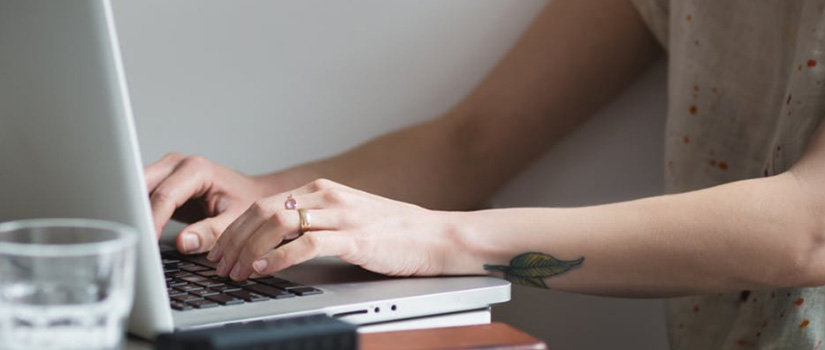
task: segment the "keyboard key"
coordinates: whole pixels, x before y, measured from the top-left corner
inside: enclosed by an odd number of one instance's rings
[[[217,294],[215,295],[207,296],[206,299],[216,302],[222,305],[231,305],[240,304],[244,302],[242,299],[237,298],[227,295],[221,294]]]
[[[252,292],[245,290],[240,291],[227,293],[228,295],[245,300],[245,301],[250,302],[264,301],[269,299],[268,297]]]
[[[193,276],[193,274],[189,272],[183,271],[176,271],[178,272],[174,272],[166,274],[167,277],[172,277],[179,278]]]
[[[203,298],[194,295],[188,294],[171,298],[175,301],[181,302],[185,303],[191,301],[200,300]]]
[[[242,287],[257,284],[257,283],[251,280],[239,281],[234,281],[227,277],[213,276],[215,277],[211,277],[211,279],[225,284],[237,286]]]
[[[217,271],[215,270],[204,267],[202,268],[205,270],[195,271],[190,271],[195,273],[198,275],[205,277],[212,277],[217,276]]]
[[[274,287],[282,289],[287,290],[291,288],[295,288],[304,287],[304,285],[299,284],[286,280],[274,277],[271,277],[263,279],[255,279],[260,283],[266,284]]]
[[[181,270],[194,273],[205,271],[208,271],[213,270],[208,267],[201,266],[199,265],[191,264],[187,266],[180,267]]]
[[[204,287],[194,284],[188,284],[180,286],[175,287],[173,288],[183,292],[191,292],[204,289],[202,288]]]
[[[275,277],[269,276],[271,277],[257,278],[252,280],[256,281],[256,282],[272,286],[276,286],[281,284],[290,283],[292,283],[290,281]]]
[[[294,288],[289,290],[290,293],[294,293],[300,296],[305,296],[319,294],[320,294],[324,293],[320,290],[315,288],[309,287],[302,287],[300,288]]]
[[[167,281],[167,287],[173,287],[182,286],[188,284],[187,282],[178,280],[174,280],[170,281]]]
[[[237,283],[227,277],[221,277],[216,275],[216,276],[211,277],[211,279],[222,283],[235,285]]]
[[[221,284],[223,285],[213,287],[209,287],[213,290],[219,291],[219,292],[223,293],[227,293],[235,291],[240,291],[241,289],[242,288],[233,285]]]
[[[177,267],[177,266],[172,267],[170,266],[164,266],[163,270],[164,274],[168,274],[180,271]]]
[[[307,286],[299,284],[286,280],[274,277],[267,277],[269,278],[257,279],[255,280],[260,283],[275,287],[280,289],[287,290],[294,288],[302,288]]]
[[[291,291],[292,289],[301,288],[305,288],[309,286],[307,286],[295,283],[290,283],[288,284],[284,284],[277,287],[280,288],[281,288],[287,291]]]
[[[197,264],[213,268],[215,268],[216,264],[215,262],[212,262],[206,259],[206,254],[204,253],[205,254],[189,255],[182,259],[183,260],[188,262],[192,262]]]
[[[200,297],[205,297],[211,295],[219,294],[219,292],[207,289],[200,289],[202,290],[197,290],[189,293]]]
[[[186,292],[174,289],[175,288],[167,288],[167,291],[170,298],[172,297],[179,296],[187,294]]]
[[[214,280],[209,279],[205,279],[205,280],[195,283],[206,288],[211,288],[220,286],[225,284]]]
[[[202,309],[214,307],[218,306],[219,304],[213,301],[202,299],[200,300],[196,300],[187,302],[188,305],[191,305],[197,308]]]
[[[202,276],[192,275],[191,276],[179,277],[180,280],[186,281],[191,283],[195,283],[205,281],[209,279],[207,278]]]
[[[294,294],[269,286],[261,284],[255,284],[243,287],[244,289],[260,294],[268,296],[275,299],[281,299],[285,298],[294,297]]]
[[[182,311],[191,310],[193,307],[190,305],[180,302],[176,301],[172,301],[170,304],[171,308]]]
[[[181,261],[173,258],[162,258],[162,264],[164,265],[175,264],[180,262]]]
[[[229,283],[242,287],[244,287],[257,284],[255,281],[249,280],[246,280],[242,281],[232,281]]]
[[[182,255],[174,248],[169,247],[168,249],[164,247],[165,248],[160,248],[162,249],[161,256],[162,258],[173,259],[179,259]]]

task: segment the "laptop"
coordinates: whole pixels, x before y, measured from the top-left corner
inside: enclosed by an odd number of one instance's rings
[[[432,278],[390,278],[374,274],[332,258],[320,258],[288,269],[276,275],[236,285],[215,276],[213,268],[202,256],[186,256],[159,246],[153,228],[137,140],[111,8],[109,0],[56,1],[52,0],[0,0],[0,179],[0,221],[39,217],[78,217],[118,221],[136,227],[139,233],[134,305],[130,318],[129,331],[149,340],[157,333],[265,319],[324,313],[361,325],[378,324],[488,309],[490,305],[509,301],[510,283],[496,278],[478,276]]]

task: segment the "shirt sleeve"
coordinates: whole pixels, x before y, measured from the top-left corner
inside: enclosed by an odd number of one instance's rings
[[[668,46],[670,5],[669,0],[630,0],[633,4],[650,31],[661,45],[667,50]]]

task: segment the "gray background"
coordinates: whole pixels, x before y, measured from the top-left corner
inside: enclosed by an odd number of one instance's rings
[[[514,1],[476,0],[429,1],[287,1],[143,0],[114,3],[144,163],[152,162],[170,150],[202,155],[247,173],[267,172],[337,153],[390,130],[438,116],[468,93],[514,42],[543,4],[544,0]],[[574,206],[623,200],[657,194],[662,190],[662,142],[665,106],[665,64],[661,61],[620,98],[555,147],[493,199],[496,206]],[[552,349],[597,348],[666,348],[662,302],[658,300],[634,300],[585,296],[515,286],[512,302],[494,309],[494,318],[511,324],[548,341]]]

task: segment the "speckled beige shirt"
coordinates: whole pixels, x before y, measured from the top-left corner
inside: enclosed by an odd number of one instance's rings
[[[785,171],[800,157],[825,110],[825,0],[632,0],[650,29],[668,52],[669,60],[668,102],[665,161],[667,193],[675,193],[699,189],[738,180],[772,175]],[[739,293],[670,299],[667,303],[667,316],[670,344],[673,349],[818,349],[825,337],[825,288],[793,288],[789,289],[743,291]],[[770,264],[771,257],[765,257],[765,263]]]

